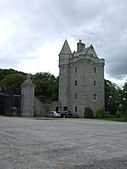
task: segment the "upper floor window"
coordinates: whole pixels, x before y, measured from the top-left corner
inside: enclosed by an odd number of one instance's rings
[[[92,53],[89,55],[92,57],[94,57],[94,54]]]
[[[96,86],[96,81],[95,79],[93,83],[94,87]]]
[[[77,67],[75,67],[75,73],[77,73]]]
[[[77,86],[77,80],[75,80],[75,86]]]
[[[93,68],[94,72],[95,74],[96,72],[96,67]]]
[[[93,96],[93,100],[96,101],[97,99],[97,95],[95,93]]]

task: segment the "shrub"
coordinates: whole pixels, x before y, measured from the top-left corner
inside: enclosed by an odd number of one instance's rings
[[[99,109],[101,110],[97,110],[96,113],[96,118],[104,118],[105,117],[105,113],[103,109]]]
[[[127,110],[123,113],[121,113],[120,117],[127,119]]]
[[[93,118],[94,116],[94,114],[91,108],[87,107],[86,106],[84,114],[84,118]]]
[[[117,111],[115,116],[118,118],[120,118],[122,114],[122,112],[118,110]]]

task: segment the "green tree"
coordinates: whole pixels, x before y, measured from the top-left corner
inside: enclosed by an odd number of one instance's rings
[[[10,93],[16,94],[20,94],[21,92],[21,87],[20,87],[23,82],[25,79],[25,75],[19,73],[15,73],[13,74],[9,74],[4,77],[0,82],[0,86],[2,87],[2,91],[3,90]]]
[[[53,101],[58,99],[58,78],[57,78],[53,75],[49,73],[35,73],[37,74],[33,75],[33,82],[34,82],[36,87],[35,90],[35,95],[39,97],[41,101]]]
[[[105,110],[111,113],[111,114],[115,114],[119,108],[119,106],[121,103],[121,99],[122,91],[117,85],[112,83],[111,81],[107,80],[105,80]]]
[[[123,87],[122,93],[121,104],[123,112],[127,112],[127,83],[126,81]]]
[[[12,69],[0,69],[0,81],[5,78],[5,76],[12,74],[21,73],[19,74],[26,75],[26,73],[22,72]]]

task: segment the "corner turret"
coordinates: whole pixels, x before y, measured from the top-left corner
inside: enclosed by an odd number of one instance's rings
[[[61,50],[59,54],[59,65],[65,64],[69,64],[69,59],[71,58],[72,54],[70,47],[67,40],[66,39]]]

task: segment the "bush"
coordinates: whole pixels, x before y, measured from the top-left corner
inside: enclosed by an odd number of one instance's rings
[[[91,108],[87,107],[86,109],[85,107],[84,118],[93,118],[94,116],[94,114]]]
[[[114,115],[118,118],[120,118],[122,113],[121,111],[117,110],[116,115]]]
[[[120,115],[120,117],[127,119],[127,109],[123,114],[123,111]]]
[[[105,117],[105,113],[103,109],[99,109],[101,110],[97,110],[96,113],[96,118],[104,118]]]

